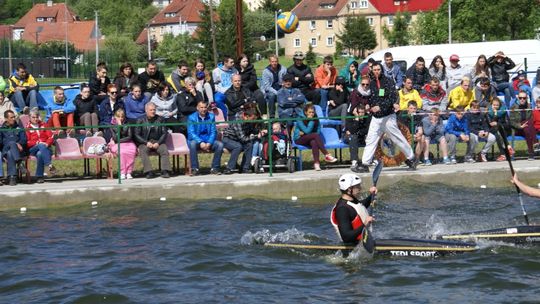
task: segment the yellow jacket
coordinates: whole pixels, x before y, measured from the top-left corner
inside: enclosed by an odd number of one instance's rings
[[[448,108],[449,110],[453,110],[458,106],[462,106],[466,109],[468,109],[472,100],[474,100],[474,94],[472,90],[463,91],[463,87],[459,86],[450,91],[450,93],[448,97]]]
[[[400,110],[406,110],[408,106],[408,102],[411,101],[415,101],[417,104],[417,108],[421,110],[423,103],[418,91],[415,89],[413,89],[407,93],[404,93],[402,88],[400,91],[399,89],[399,98]]]
[[[9,94],[13,94],[18,86],[30,87],[34,87],[39,85],[31,74],[27,74],[27,78],[25,79],[21,79],[15,74],[10,76],[9,81]]]

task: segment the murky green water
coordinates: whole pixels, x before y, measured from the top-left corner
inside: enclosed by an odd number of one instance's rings
[[[262,240],[305,242],[336,242],[337,238],[328,220],[334,198],[323,198],[306,202],[299,193],[299,201],[222,200],[195,202],[155,201],[114,204],[101,203],[93,209],[88,202],[78,207],[48,211],[30,211],[23,215],[16,212],[0,212],[0,303],[246,303],[329,303],[367,302],[372,303],[481,303],[522,302],[538,303],[540,299],[540,246],[514,246],[491,243],[481,244],[481,251],[433,259],[376,257],[371,258],[361,254],[348,258],[264,247],[255,243]],[[429,185],[393,186],[382,193],[374,213],[378,220],[374,228],[377,237],[425,237],[437,232],[458,232],[509,226],[524,223],[515,194],[510,188],[501,190],[448,188],[439,184]],[[540,201],[524,199],[532,222],[540,223]]]

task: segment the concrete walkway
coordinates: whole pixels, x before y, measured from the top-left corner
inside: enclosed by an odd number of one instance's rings
[[[301,198],[338,195],[337,179],[342,173],[352,172],[347,168],[331,168],[319,172],[308,170],[291,174],[281,171],[271,177],[267,174],[204,175],[193,177],[181,175],[168,179],[158,178],[152,179],[138,178],[124,181],[118,185],[118,180],[94,179],[52,181],[41,184],[20,184],[16,186],[0,186],[0,210],[11,210],[25,207],[29,210],[33,209],[66,206],[81,204],[89,204],[93,201],[103,202],[153,200],[157,200],[162,197],[188,200],[207,199],[224,199],[229,196],[235,199],[244,198],[288,199],[294,196]],[[510,187],[508,162],[489,162],[485,163],[446,165],[436,165],[429,167],[419,166],[417,171],[408,171],[404,168],[384,168],[379,181],[379,188],[388,189],[392,184],[404,181],[414,181],[424,183],[441,183],[454,186],[479,187],[483,185],[490,187]],[[540,180],[540,160],[532,161],[521,160],[513,162],[516,171],[520,173],[520,178],[535,186]],[[371,184],[371,173],[361,174],[366,184]]]

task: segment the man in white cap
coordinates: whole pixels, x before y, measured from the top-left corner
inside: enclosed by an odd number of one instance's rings
[[[449,57],[450,65],[446,68],[447,80],[447,88],[446,92],[449,92],[453,89],[459,86],[463,77],[468,75],[466,69],[462,67],[459,63],[460,59],[458,55],[454,54]]]
[[[359,200],[358,198],[362,189],[361,184],[361,178],[355,174],[349,173],[341,175],[338,181],[339,187],[342,194],[340,198],[335,205],[332,210],[330,219],[333,226],[344,243],[358,244],[362,239],[364,230],[374,219],[367,210],[371,203],[371,196],[377,193],[377,189],[374,185],[369,189],[370,195],[366,198]]]

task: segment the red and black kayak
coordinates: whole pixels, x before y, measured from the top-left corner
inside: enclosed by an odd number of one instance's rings
[[[536,243],[540,244],[540,225],[529,225],[527,226],[517,226],[470,232],[461,233],[435,236],[439,239],[458,241],[473,241],[484,240],[497,241],[516,244],[532,244]]]
[[[478,249],[476,244],[468,242],[464,242],[437,240],[413,239],[381,239],[375,241],[375,247],[374,254],[379,255],[402,257],[434,257],[452,254],[477,251]],[[294,244],[286,243],[265,243],[264,245],[268,247],[290,249],[313,251],[318,251],[330,253],[341,251],[347,254],[354,250],[358,246],[362,247],[362,245],[321,244],[304,244],[298,243]]]

